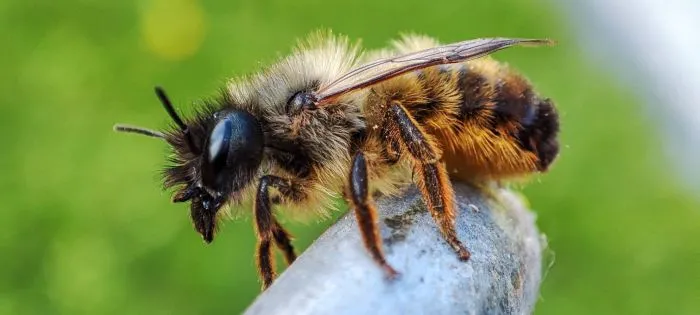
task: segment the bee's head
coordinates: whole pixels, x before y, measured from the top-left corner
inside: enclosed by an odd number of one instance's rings
[[[245,110],[227,109],[217,111],[212,107],[208,107],[194,115],[192,120],[183,121],[176,112],[162,89],[156,87],[156,93],[176,125],[172,130],[163,133],[142,128],[118,125],[114,128],[118,131],[131,132],[165,139],[173,147],[174,155],[171,159],[172,165],[164,169],[165,188],[177,187],[177,191],[173,197],[173,202],[191,201],[191,215],[195,228],[207,243],[212,241],[216,227],[216,215],[219,209],[251,183],[259,168],[263,157],[264,137],[260,123],[257,118]]]

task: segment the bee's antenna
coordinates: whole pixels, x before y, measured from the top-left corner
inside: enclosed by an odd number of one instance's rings
[[[173,120],[178,126],[184,134],[188,145],[190,149],[195,152],[199,152],[199,148],[195,146],[192,136],[187,126],[179,116],[175,110],[171,102],[165,93],[164,89],[156,85],[155,90],[157,96],[163,105],[163,106]]]
[[[172,104],[162,88],[156,85],[155,90],[156,94],[161,102],[165,109],[173,120],[180,128],[183,132],[187,132],[187,127],[177,113],[174,108]]]
[[[159,138],[164,139],[165,135],[161,132],[141,127],[120,124],[114,125],[114,130],[118,132],[133,133],[139,134],[151,137]]]

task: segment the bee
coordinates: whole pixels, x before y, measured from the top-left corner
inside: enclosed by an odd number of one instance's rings
[[[462,261],[467,261],[471,254],[455,232],[455,202],[451,181],[500,181],[547,170],[558,153],[558,116],[552,101],[539,96],[525,78],[507,66],[486,56],[496,51],[518,45],[551,45],[552,41],[544,39],[492,38],[477,39],[443,45],[428,37],[409,35],[394,42],[391,48],[373,53],[363,53],[345,38],[327,33],[317,33],[304,41],[288,56],[252,75],[230,81],[216,98],[203,101],[192,117],[182,119],[162,89],[156,87],[156,94],[174,123],[174,128],[158,131],[125,125],[115,125],[117,131],[137,133],[163,139],[172,147],[171,165],[164,170],[164,187],[175,189],[172,202],[190,202],[190,214],[194,227],[206,243],[212,243],[220,221],[230,206],[251,200],[257,239],[256,261],[263,290],[272,284],[276,274],[272,255],[273,245],[281,251],[289,265],[297,258],[289,234],[277,220],[272,208],[278,206],[294,213],[324,213],[338,197],[344,197],[355,214],[364,244],[372,258],[391,279],[399,274],[386,260],[382,248],[373,196],[394,194],[407,184],[416,184],[445,241]]]

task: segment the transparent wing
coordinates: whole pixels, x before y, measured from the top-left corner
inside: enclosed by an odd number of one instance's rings
[[[351,70],[330,83],[320,87],[316,94],[319,103],[330,100],[342,94],[376,84],[407,72],[436,65],[456,63],[484,56],[496,51],[516,45],[530,45],[534,46],[545,45],[552,45],[553,41],[546,39],[489,38],[464,41],[432,48],[400,56],[375,60]]]

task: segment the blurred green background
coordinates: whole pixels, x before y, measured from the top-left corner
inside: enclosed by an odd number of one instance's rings
[[[560,40],[556,48],[506,50],[496,55],[527,74],[541,93],[556,100],[562,116],[562,154],[550,173],[539,177],[524,190],[537,214],[541,230],[548,236],[554,261],[545,278],[536,314],[697,314],[700,310],[700,209],[679,187],[664,158],[652,118],[645,116],[633,91],[625,90],[582,52],[564,18],[545,1],[341,1],[198,1],[190,0],[112,1],[29,1],[7,0],[0,2],[0,70],[0,140],[2,144],[0,184],[2,215],[0,222],[0,314],[188,314],[241,312],[259,291],[253,259],[254,237],[250,218],[228,222],[213,245],[205,247],[191,227],[186,204],[170,205],[168,194],[161,191],[158,171],[164,163],[165,144],[148,138],[115,134],[110,130],[115,121],[159,128],[170,122],[151,91],[154,84],[162,84],[184,111],[198,98],[213,95],[227,77],[248,73],[288,52],[295,39],[323,26],[362,40],[365,47],[378,49],[400,32],[414,31],[438,37],[443,43],[483,36],[550,37]],[[297,238],[295,245],[302,250],[333,221],[317,223],[286,223]]]

